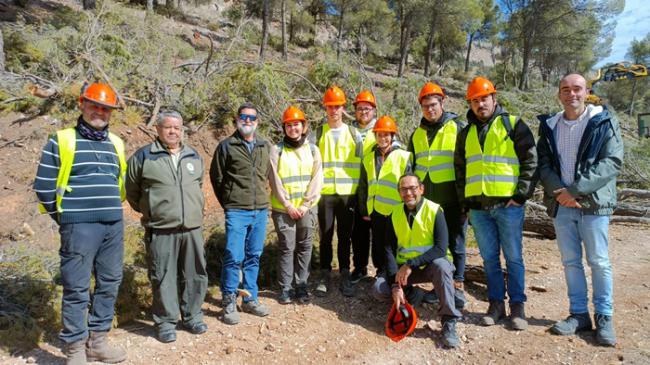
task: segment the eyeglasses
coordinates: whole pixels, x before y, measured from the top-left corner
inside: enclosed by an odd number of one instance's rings
[[[358,112],[365,113],[367,113],[373,110],[372,108],[359,108],[355,110]]]
[[[419,187],[419,186],[415,185],[417,186],[404,187],[400,187],[399,190],[399,192],[405,194],[411,192],[409,193],[415,194],[417,191]]]
[[[257,118],[257,116],[256,115],[244,114],[240,114],[239,117],[240,120],[243,121],[250,120],[248,121],[255,122]]]
[[[431,104],[422,104],[421,107],[424,110],[435,109],[438,104],[437,103],[433,103]]]

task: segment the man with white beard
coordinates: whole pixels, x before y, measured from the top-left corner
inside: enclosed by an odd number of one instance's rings
[[[257,284],[260,257],[263,251],[268,216],[269,198],[266,188],[270,165],[270,143],[255,134],[258,123],[256,107],[250,103],[244,103],[239,107],[234,120],[237,130],[229,137],[220,142],[216,150],[211,164],[210,177],[215,194],[225,212],[226,242],[221,275],[221,284],[223,315],[224,323],[233,325],[239,323],[240,317],[237,311],[237,290],[239,286],[240,268],[243,275],[243,289],[251,294],[244,299],[242,311],[258,316],[266,316],[270,313],[269,309],[258,301],[258,288]]]

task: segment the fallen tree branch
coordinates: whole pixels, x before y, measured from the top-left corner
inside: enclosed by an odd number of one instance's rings
[[[152,126],[156,120],[161,105],[158,96],[158,94],[156,94],[155,97],[154,107],[152,113],[152,114],[147,124],[147,126],[148,128]]]
[[[650,199],[650,190],[632,189],[625,188],[627,189],[622,189],[618,192],[619,200],[624,200],[628,198],[633,197],[643,199]]]
[[[139,125],[138,128],[139,129],[149,136],[153,139],[155,140],[157,136],[151,131],[146,127],[142,125]]]
[[[126,101],[141,105],[149,107],[154,107],[155,105],[149,102],[142,101],[134,98],[123,96],[122,98]]]
[[[643,217],[623,216],[611,216],[610,219],[610,223],[633,223],[646,224],[650,224],[650,218]]]

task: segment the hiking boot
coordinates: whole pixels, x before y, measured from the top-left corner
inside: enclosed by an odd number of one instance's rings
[[[421,302],[433,305],[439,304],[439,299],[437,295],[433,289],[425,292],[423,297]]]
[[[349,279],[352,284],[356,284],[358,283],[365,278],[368,277],[367,270],[363,269],[365,270],[354,270],[351,275]]]
[[[87,361],[85,349],[86,343],[86,339],[85,339],[74,342],[65,344],[64,350],[63,351],[67,358],[65,363],[68,365],[86,365]]]
[[[327,295],[330,286],[331,280],[331,272],[323,270],[321,274],[321,277],[317,286],[315,290],[315,295],[321,297],[323,297]]]
[[[409,303],[414,307],[418,306],[423,302],[425,295],[425,291],[419,287],[411,286],[403,288],[405,297],[408,302]]]
[[[596,326],[596,341],[599,345],[604,346],[615,346],[616,342],[616,336],[615,331],[613,325],[612,316],[605,315],[596,313],[594,319]]]
[[[177,337],[176,335],[176,331],[172,329],[173,330],[166,330],[157,332],[156,337],[156,339],[162,343],[168,343],[175,342]]]
[[[341,279],[339,288],[342,294],[347,297],[353,297],[355,294],[355,288],[353,284],[350,280],[350,276],[349,272],[345,271],[341,273]]]
[[[465,306],[467,302],[464,291],[464,287],[463,282],[454,281],[454,286],[455,290],[454,295],[454,303],[457,310],[462,310]]]
[[[192,334],[198,335],[207,332],[208,326],[203,322],[198,322],[194,324],[185,324],[185,322],[182,326],[184,329]]]
[[[247,313],[255,315],[255,316],[264,317],[270,314],[270,310],[265,306],[255,299],[254,301],[250,301],[242,303],[242,310]]]
[[[237,310],[237,295],[233,293],[234,294],[226,294],[223,296],[222,305],[224,315],[223,318],[224,323],[231,325],[238,324],[240,320],[240,316]]]
[[[455,317],[449,316],[443,316],[442,321],[442,339],[443,343],[446,347],[453,348],[459,346],[460,341],[456,332],[456,325],[457,321]]]
[[[125,351],[118,347],[110,347],[107,340],[107,332],[95,332],[91,331],[87,342],[86,343],[86,358],[87,362],[93,362],[97,361],[107,363],[118,363],[126,360],[127,355]]]
[[[528,323],[525,317],[525,307],[524,303],[510,303],[510,320],[512,329],[522,331],[527,329]]]
[[[592,322],[589,313],[581,313],[575,314],[571,313],[566,319],[557,322],[550,328],[550,332],[554,334],[564,336],[573,335],[580,331],[588,331],[592,330]]]
[[[282,290],[279,297],[278,298],[278,302],[281,304],[285,305],[287,304],[291,304],[292,302],[290,290]]]
[[[296,291],[295,298],[299,303],[304,304],[309,303],[311,299],[306,286],[301,286],[296,288]]]
[[[505,310],[505,306],[504,301],[490,301],[489,307],[486,314],[481,319],[481,324],[484,326],[491,326],[496,324],[499,320],[503,319],[506,315]]]

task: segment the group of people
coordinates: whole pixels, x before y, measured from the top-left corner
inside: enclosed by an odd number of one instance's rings
[[[566,335],[592,329],[586,276],[582,259],[583,245],[592,276],[597,344],[614,346],[612,274],[608,256],[608,222],[616,203],[616,177],[622,165],[623,143],[618,123],[604,106],[585,105],[588,90],[584,77],[571,73],[560,80],[558,96],[564,110],[541,118],[538,143],[526,123],[498,104],[494,85],[487,78],[477,77],[468,84],[466,122],[445,109],[446,93],[441,86],[428,81],[417,95],[423,117],[404,147],[398,140],[396,120],[386,115],[376,118],[377,102],[371,91],[361,91],[354,100],[355,121],[345,124],[346,94],[337,86],[330,87],[322,97],[327,121],[311,131],[304,112],[292,105],[282,113],[283,139],[274,145],[256,133],[259,121],[256,105],[243,103],[234,117],[235,132],[217,145],[210,167],[211,186],[225,213],[226,243],[222,259],[221,282],[223,322],[233,325],[240,321],[239,310],[258,316],[268,316],[271,310],[259,301],[257,282],[269,211],[278,237],[278,303],[310,302],[309,281],[314,235],[320,233],[320,270],[313,294],[324,297],[332,291],[333,234],[337,232],[338,288],[345,297],[358,294],[358,283],[368,276],[369,257],[376,270],[372,293],[375,298],[401,304],[437,303],[442,325],[442,341],[448,348],[460,345],[455,326],[467,301],[464,291],[465,237],[468,223],[472,225],[486,273],[489,306],[480,323],[490,327],[506,317],[505,298],[509,304],[509,323],[513,330],[526,330],[525,268],[522,241],[525,205],[540,180],[549,214],[553,218],[570,301],[569,316],[550,327],[553,334]],[[207,331],[201,308],[208,287],[202,228],[204,201],[202,186],[205,167],[200,154],[183,140],[183,116],[171,110],[158,113],[156,141],[137,150],[127,161],[122,140],[107,130],[111,112],[119,103],[111,87],[97,83],[84,88],[80,100],[81,115],[76,125],[53,134],[44,147],[34,186],[41,211],[50,215],[60,226],[63,296],[61,337],[70,364],[83,364],[87,361],[119,362],[126,358],[125,351],[107,344],[106,334],[110,330],[118,288],[122,278],[123,242],[122,200],[141,214],[153,297],[152,313],[158,341],[175,342],[177,325],[196,335]],[[431,292],[414,285],[421,283],[434,284]],[[95,287],[90,297],[90,275],[95,274]],[[501,262],[502,253],[507,271],[507,280]]]

